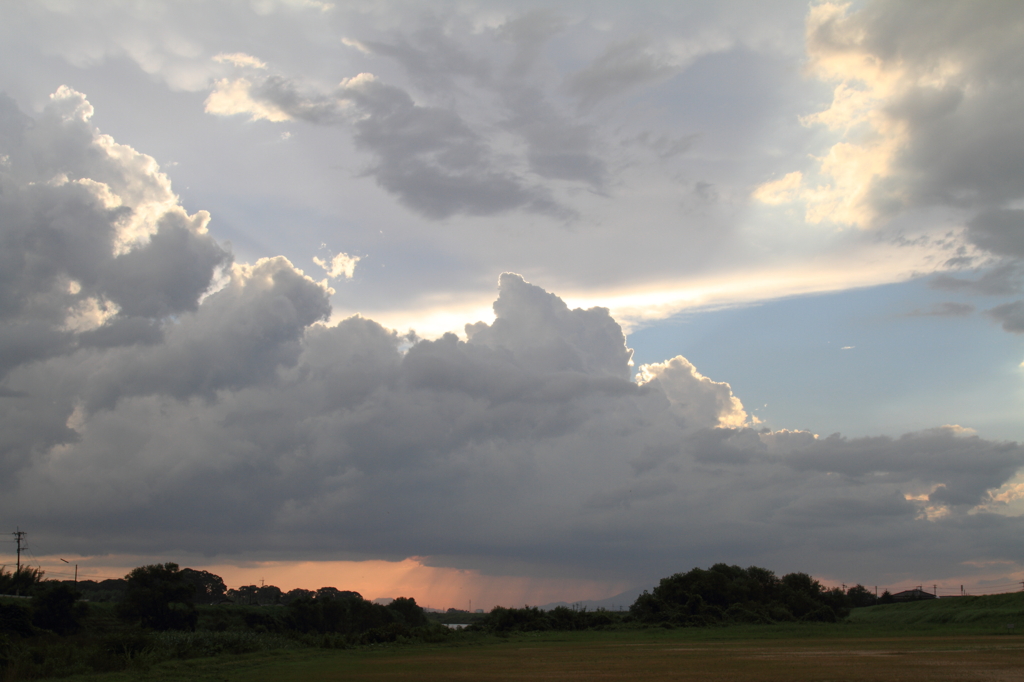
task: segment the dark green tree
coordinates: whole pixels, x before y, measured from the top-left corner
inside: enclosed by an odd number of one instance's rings
[[[770,570],[753,566],[745,569],[720,563],[706,569],[695,568],[686,573],[678,573],[664,579],[650,592],[644,592],[630,608],[631,615],[637,620],[650,623],[668,623],[687,626],[701,626],[727,622],[764,623],[797,620],[833,621],[848,614],[848,597],[840,588],[826,590],[808,574],[794,573],[779,578]]]
[[[199,617],[193,602],[194,586],[188,582],[176,563],[169,563],[150,565],[135,568],[126,577],[127,585],[123,600],[117,605],[116,613],[123,620],[157,630],[181,629],[194,630]]]
[[[418,627],[427,625],[429,621],[423,610],[416,602],[414,598],[398,597],[385,607],[393,613],[397,614],[401,622],[408,627]]]
[[[848,589],[847,595],[851,608],[858,608],[874,605],[877,600],[874,594],[862,585],[858,584]]]
[[[57,582],[43,582],[36,588],[32,601],[32,621],[35,626],[55,632],[60,635],[72,634],[80,629],[80,623],[87,613],[89,605],[78,601],[82,595],[72,586]]]
[[[281,599],[281,603],[287,606],[289,604],[294,601],[304,599],[309,599],[315,596],[316,593],[310,590],[299,588],[295,588],[282,595]]]
[[[44,573],[40,568],[24,567],[11,571],[6,570],[6,566],[0,566],[0,594],[19,595],[26,595],[32,592],[35,586],[43,580]]]
[[[204,570],[198,570],[190,568],[185,568],[180,571],[184,581],[192,585],[194,589],[192,600],[197,604],[215,604],[224,600],[227,591],[223,578]]]

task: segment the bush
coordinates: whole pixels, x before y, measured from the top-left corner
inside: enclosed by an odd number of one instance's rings
[[[67,635],[76,632],[80,629],[80,621],[87,614],[88,605],[78,601],[81,595],[73,587],[60,583],[50,582],[43,583],[37,588],[32,600],[32,623],[37,627],[49,630],[61,635]]]
[[[40,568],[25,567],[11,571],[6,570],[6,566],[0,566],[0,595],[25,595],[30,594],[38,583],[42,581],[44,573]]]
[[[20,604],[4,601],[0,601],[0,634],[11,634],[26,637],[33,635],[32,616],[30,609],[27,605]]]

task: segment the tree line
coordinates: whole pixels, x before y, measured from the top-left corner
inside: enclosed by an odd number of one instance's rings
[[[785,622],[833,622],[845,618],[851,609],[892,599],[878,599],[860,584],[849,589],[826,588],[804,572],[777,576],[769,569],[718,564],[663,578],[656,587],[641,594],[625,613],[561,606],[553,609],[496,607],[486,614],[472,614],[472,623],[461,633],[442,625],[449,614],[428,614],[411,598],[399,598],[386,605],[366,601],[360,594],[331,587],[284,592],[273,586],[248,586],[230,591],[218,575],[168,563],[137,567],[120,580],[74,582],[45,580],[41,570],[28,568],[11,572],[0,566],[0,594],[20,594],[31,598],[0,600],[0,679],[10,680],[118,670],[150,661],[305,646],[332,648],[417,641],[440,642],[455,638],[549,630],[558,631],[640,627],[709,627],[736,624],[771,624]]]

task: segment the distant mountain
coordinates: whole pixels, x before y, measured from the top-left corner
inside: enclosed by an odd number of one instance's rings
[[[627,611],[644,589],[651,589],[649,588],[632,588],[611,597],[599,600],[585,600],[573,602],[555,602],[538,606],[543,610],[550,610],[560,606],[586,608],[589,612],[601,608],[613,611]]]

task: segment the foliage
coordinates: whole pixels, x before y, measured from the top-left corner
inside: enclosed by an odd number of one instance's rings
[[[312,598],[317,594],[313,591],[300,588],[296,588],[282,595],[281,602],[282,604],[287,605],[294,601],[301,599]]]
[[[746,569],[719,563],[706,570],[698,568],[662,579],[654,591],[641,594],[630,608],[631,616],[642,622],[689,626],[703,626],[730,623],[768,623],[796,620],[834,622],[848,614],[848,598],[841,589],[824,590],[819,582],[804,573],[792,573],[779,578],[770,570],[753,566]]]
[[[117,614],[122,620],[157,630],[181,629],[194,630],[197,622],[196,608],[192,601],[195,586],[188,582],[176,563],[170,563],[150,565],[135,568],[126,576],[127,586],[123,601],[117,604]]]
[[[34,633],[32,625],[32,617],[31,610],[27,604],[17,603],[13,600],[0,600],[0,634],[9,634],[24,637],[30,636]]]
[[[502,634],[514,632],[529,632],[553,630],[568,631],[602,628],[612,625],[620,620],[617,614],[601,609],[589,611],[585,608],[572,608],[565,606],[559,606],[547,612],[535,607],[526,606],[521,608],[496,607],[467,629],[474,631],[484,631]]]
[[[127,581],[123,579],[108,579],[98,582],[90,580],[81,580],[71,584],[82,594],[82,598],[92,602],[116,602],[121,601],[127,588]]]
[[[181,571],[183,581],[193,586],[192,602],[196,604],[217,604],[226,598],[227,587],[221,577],[204,570],[198,570],[184,567]]]
[[[411,628],[426,626],[429,622],[422,608],[418,606],[414,598],[398,597],[385,607],[392,613],[396,615],[399,621],[404,625]]]
[[[81,621],[88,612],[88,604],[78,601],[81,596],[79,592],[69,585],[53,581],[42,583],[36,590],[32,600],[32,621],[33,625],[56,633],[60,635],[66,635],[78,631],[81,626]]]
[[[8,571],[5,566],[0,566],[0,595],[28,595],[36,585],[42,581],[44,573],[40,568],[22,567],[13,571]]]
[[[847,591],[847,596],[849,600],[851,608],[860,608],[874,605],[878,600],[875,595],[862,585],[858,584]]]

